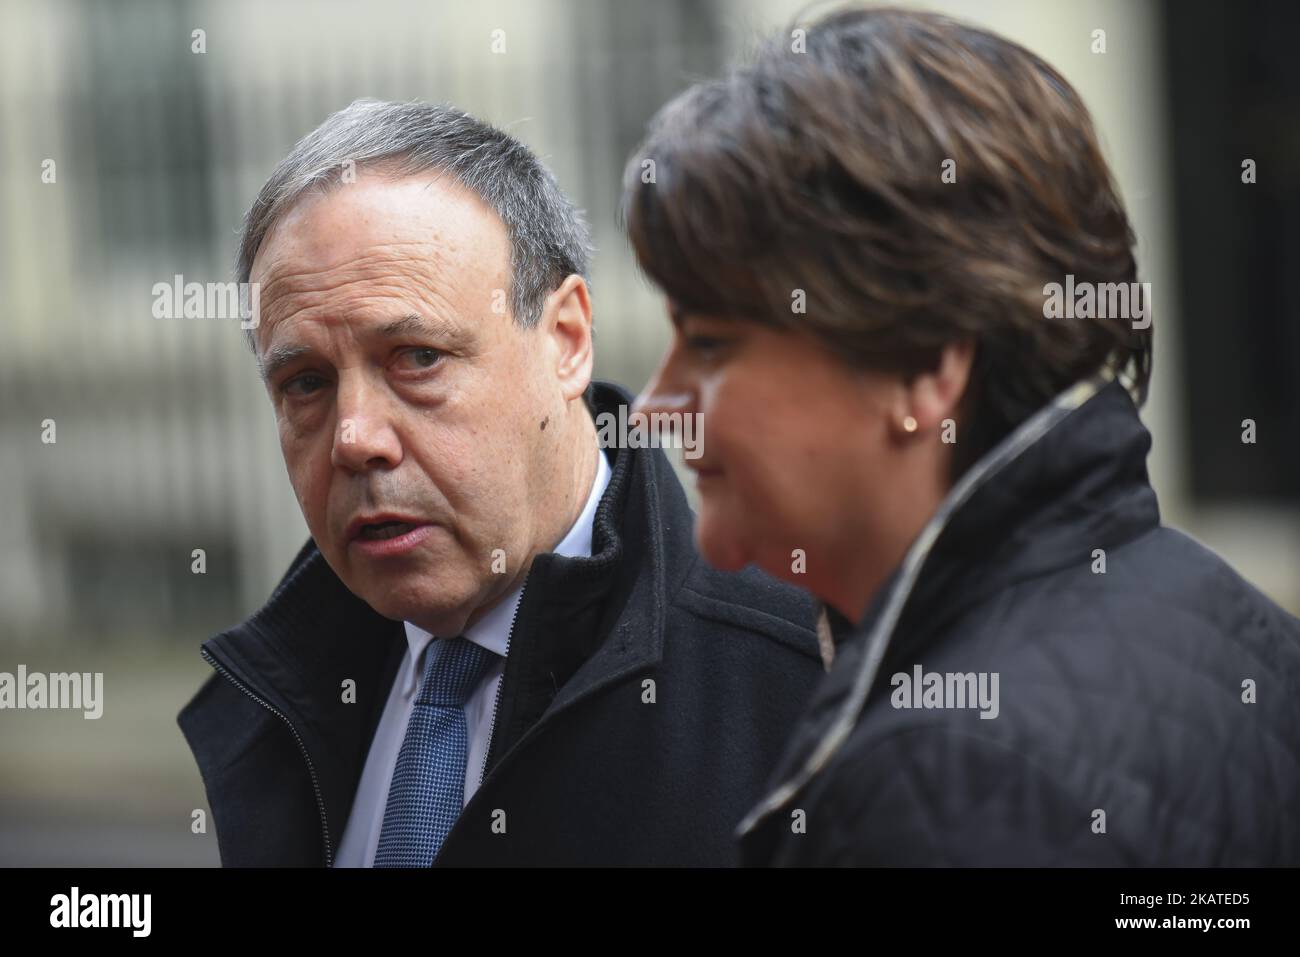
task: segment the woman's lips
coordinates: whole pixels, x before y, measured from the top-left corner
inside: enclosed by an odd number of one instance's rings
[[[369,539],[357,537],[351,540],[348,547],[357,550],[368,557],[389,557],[409,552],[426,540],[437,526],[427,524],[421,524],[404,533],[390,538]]]

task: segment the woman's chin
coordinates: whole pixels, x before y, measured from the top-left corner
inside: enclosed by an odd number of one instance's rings
[[[737,537],[728,533],[725,528],[721,528],[703,516],[699,520],[696,531],[699,551],[708,564],[721,571],[736,571],[744,567],[750,560],[748,553]]]

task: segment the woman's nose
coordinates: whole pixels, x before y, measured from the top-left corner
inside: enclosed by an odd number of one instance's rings
[[[633,403],[632,412],[640,412],[647,415],[654,413],[687,413],[695,411],[695,392],[688,382],[682,377],[671,353],[664,360]]]

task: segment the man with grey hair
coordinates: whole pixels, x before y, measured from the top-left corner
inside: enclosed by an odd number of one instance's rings
[[[759,789],[820,669],[810,601],[753,570],[726,576],[697,561],[686,497],[659,448],[601,447],[594,421],[632,401],[620,387],[593,382],[588,227],[535,156],[514,138],[448,107],[357,101],[306,136],[276,168],[245,217],[237,276],[261,292],[250,339],[274,412],[288,475],[311,535],[264,607],[245,622],[204,642],[201,653],[216,671],[177,718],[203,774],[224,865],[731,864],[733,830]]]

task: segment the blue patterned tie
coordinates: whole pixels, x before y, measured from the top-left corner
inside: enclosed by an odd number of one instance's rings
[[[464,705],[488,666],[499,656],[464,638],[434,639],[428,647],[423,679],[398,756],[387,799],[385,814],[374,862],[375,867],[429,867],[464,806],[468,736]]]

